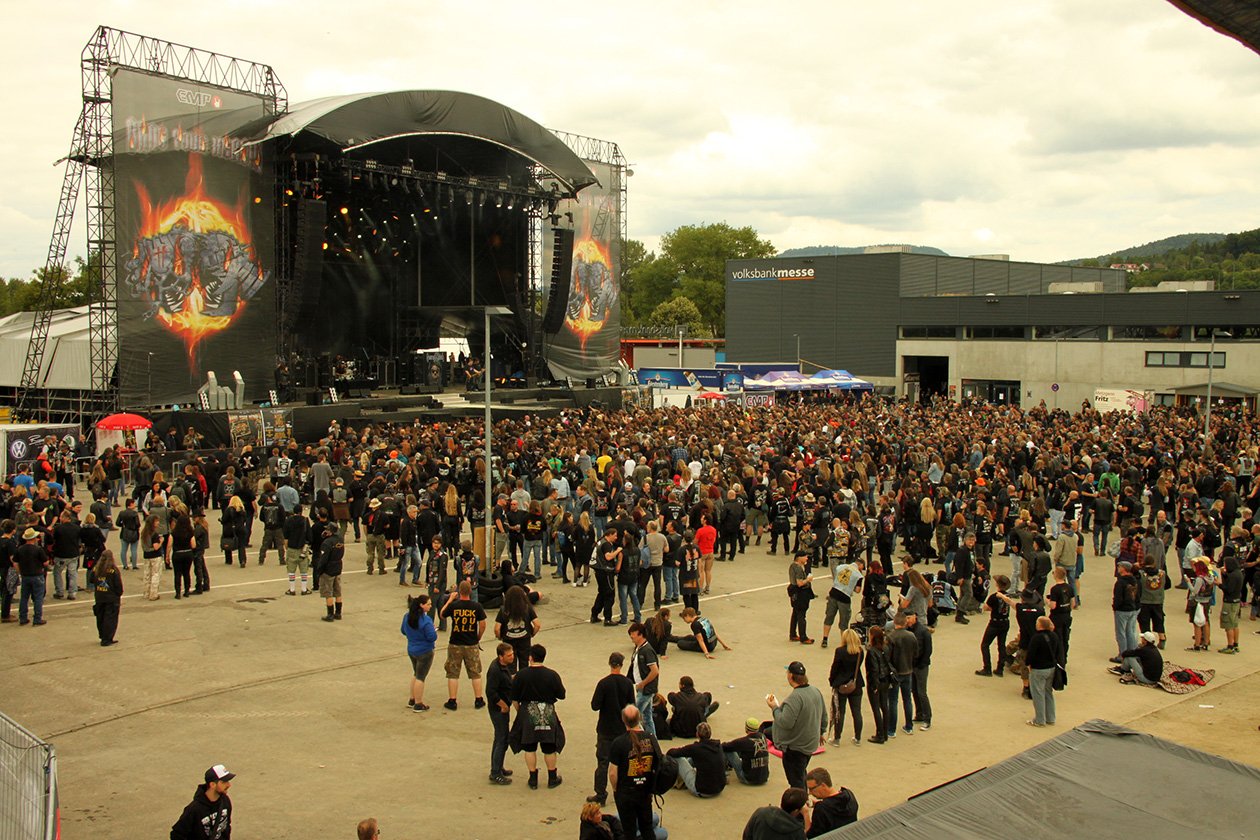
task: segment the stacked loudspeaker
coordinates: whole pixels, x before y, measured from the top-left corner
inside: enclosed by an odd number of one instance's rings
[[[295,223],[295,249],[291,284],[288,299],[283,302],[283,314],[289,331],[311,320],[317,311],[321,290],[324,235],[327,207],[325,201],[302,199],[298,202]]]
[[[549,297],[541,328],[545,333],[552,334],[559,332],[564,323],[568,306],[571,286],[574,237],[574,231],[570,229],[553,228],[552,260]]]

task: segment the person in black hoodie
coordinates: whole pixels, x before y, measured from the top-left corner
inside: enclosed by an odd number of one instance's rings
[[[227,793],[235,776],[223,764],[217,764],[206,771],[204,784],[198,786],[191,802],[185,808],[179,819],[171,828],[170,840],[231,840],[232,805]]]
[[[323,620],[329,622],[342,619],[342,602],[341,575],[343,570],[344,542],[335,524],[327,524],[324,531],[324,537],[319,549],[314,566],[314,574],[321,596],[325,599],[327,612]]]
[[[94,611],[100,646],[107,647],[117,643],[114,637],[117,631],[120,603],[124,589],[122,579],[113,554],[110,550],[104,550],[88,574],[88,582],[94,593]]]
[[[695,796],[705,798],[719,795],[725,789],[727,765],[721,742],[713,739],[710,724],[700,723],[696,728],[697,740],[690,744],[668,750],[667,755],[678,758],[679,777],[687,789]]]

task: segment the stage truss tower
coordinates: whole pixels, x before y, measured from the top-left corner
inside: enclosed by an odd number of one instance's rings
[[[287,92],[271,67],[100,25],[81,54],[82,108],[64,166],[63,181],[15,409],[17,419],[40,422],[80,422],[87,426],[90,418],[118,409],[118,332],[116,298],[115,181],[113,150],[112,76],[115,69],[124,68],[263,97],[265,112],[274,116],[287,110]],[[63,286],[71,280],[64,266],[80,188],[85,185],[90,361],[90,389],[69,399],[46,390],[45,352],[55,303]]]

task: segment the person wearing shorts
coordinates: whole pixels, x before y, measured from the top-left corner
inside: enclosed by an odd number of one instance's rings
[[[430,708],[423,702],[424,686],[433,661],[437,632],[429,615],[433,603],[426,594],[413,598],[407,598],[408,610],[402,621],[400,632],[408,641],[407,650],[412,669],[408,707],[415,712],[425,712]]]
[[[528,785],[532,790],[538,787],[537,752],[542,751],[548,774],[548,788],[554,788],[562,784],[562,777],[558,774],[557,759],[564,746],[564,733],[554,705],[567,696],[560,674],[544,665],[547,652],[545,647],[536,643],[530,647],[528,667],[520,669],[512,683],[510,700],[518,710],[510,744],[524,753],[529,774]]]
[[[1245,578],[1238,555],[1230,554],[1223,559],[1223,573],[1220,587],[1222,602],[1220,610],[1219,625],[1226,637],[1226,647],[1217,650],[1222,653],[1235,654],[1239,653],[1239,625],[1243,594],[1245,590]]]
[[[474,708],[481,709],[486,705],[483,693],[480,641],[486,629],[486,612],[479,603],[471,600],[471,585],[468,579],[460,582],[458,589],[450,594],[440,613],[441,618],[450,619],[450,632],[445,669],[447,678],[449,699],[444,705],[448,710],[457,711],[457,693],[461,668],[466,672],[473,686],[475,699]]]
[[[343,570],[344,550],[343,540],[335,525],[331,524],[326,528],[315,567],[315,573],[319,583],[320,594],[325,600],[327,613],[322,620],[329,622],[342,619],[342,599],[341,576]]]

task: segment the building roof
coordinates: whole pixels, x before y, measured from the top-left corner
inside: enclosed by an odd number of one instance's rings
[[[1238,398],[1251,398],[1260,394],[1260,390],[1250,387],[1223,382],[1215,381],[1212,384],[1212,393],[1213,397]],[[1172,393],[1190,396],[1207,396],[1207,382],[1183,386],[1171,389]]]
[[[1260,795],[1260,769],[1232,761],[1101,720],[1092,720],[1011,758],[921,794],[899,805],[822,836],[826,840],[921,840],[925,838],[1052,840],[1085,835],[1139,837],[1143,840],[1184,840],[1187,836],[1222,840],[1244,836],[1255,823],[1254,803]],[[1199,795],[1172,795],[1176,791],[1185,791],[1189,779]]]
[[[91,388],[91,358],[89,340],[89,309],[84,307],[56,310],[52,313],[47,345],[37,387],[51,389],[86,390]],[[30,344],[34,316],[34,312],[18,312],[0,319],[0,387],[20,387],[25,360]]]
[[[1211,28],[1237,40],[1254,51],[1260,52],[1260,7],[1252,0],[1169,0],[1172,4]]]

